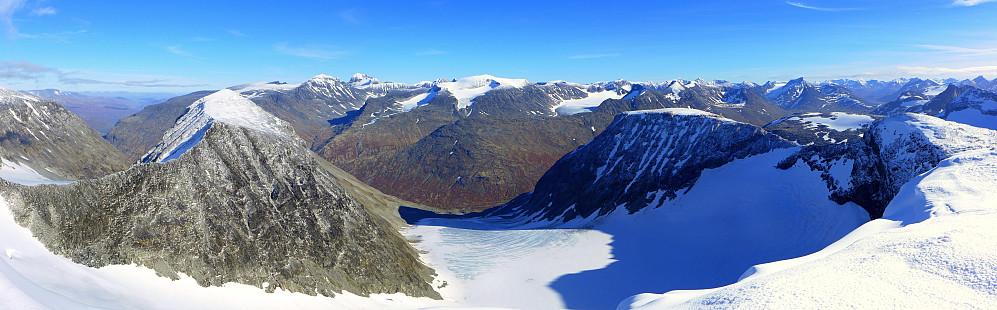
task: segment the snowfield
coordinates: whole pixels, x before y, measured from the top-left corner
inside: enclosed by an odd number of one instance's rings
[[[593,111],[596,108],[604,101],[610,99],[620,99],[624,97],[615,91],[603,91],[599,92],[590,92],[587,97],[579,99],[565,100],[563,101],[553,108],[558,115],[571,115]]]
[[[2,179],[14,183],[31,186],[43,184],[68,184],[73,182],[71,181],[56,181],[42,175],[28,165],[4,159],[0,159],[0,179]]]
[[[819,125],[824,125],[833,130],[839,131],[858,130],[863,127],[866,127],[875,120],[871,117],[866,115],[852,114],[840,112],[832,112],[830,117],[824,117],[819,113],[809,113],[794,117],[788,118],[787,120],[803,122],[808,124],[811,128],[815,128]]]
[[[993,145],[974,145],[982,139],[961,139],[952,133],[992,136],[994,132],[982,129],[966,130],[965,126],[926,117],[919,117],[909,122],[911,128],[922,130],[935,142],[943,142],[946,150],[964,150],[943,161],[935,168],[907,182],[885,211],[884,217],[865,224],[837,242],[816,253],[798,258],[755,266],[749,269],[736,284],[713,289],[674,291],[663,294],[643,294],[634,296],[622,302],[617,309],[789,308],[874,308],[905,309],[997,308],[997,230],[992,225],[997,222],[997,148]]]
[[[526,309],[612,309],[621,300],[635,293],[665,287],[676,289],[708,288],[735,282],[744,270],[755,264],[796,257],[814,252],[837,240],[868,220],[868,214],[855,204],[839,205],[827,199],[828,193],[819,174],[802,164],[784,171],[773,167],[796,149],[783,149],[735,161],[719,168],[706,170],[691,189],[674,200],[663,200],[656,206],[628,215],[624,207],[602,218],[577,220],[557,226],[530,224],[526,226],[506,226],[507,219],[427,219],[406,233],[411,237],[420,236],[423,241],[414,245],[426,253],[426,260],[452,288],[443,290],[443,297],[471,306],[493,306]]]
[[[481,75],[462,78],[452,82],[447,82],[437,83],[436,86],[451,93],[458,100],[457,109],[464,109],[470,107],[473,103],[473,99],[485,94],[490,90],[510,87],[517,88],[524,87],[532,83],[524,79],[511,79],[499,78],[489,75]]]

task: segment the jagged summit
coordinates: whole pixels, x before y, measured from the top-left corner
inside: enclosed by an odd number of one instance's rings
[[[382,83],[379,80],[369,75],[361,73],[355,73],[349,81],[350,85],[357,87],[367,86],[369,85]]]

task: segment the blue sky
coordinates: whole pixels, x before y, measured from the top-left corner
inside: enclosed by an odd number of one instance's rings
[[[761,82],[803,76],[813,80],[837,78],[954,77],[997,76],[997,1],[963,0],[863,1],[838,0],[758,1],[488,1],[114,1],[0,0],[0,85],[18,89],[56,88],[68,90],[166,91],[177,92],[219,88],[254,81],[300,82],[320,73],[347,79],[355,72],[364,72],[385,81],[410,82],[484,74],[535,81],[566,80],[585,83],[604,80],[718,79]]]

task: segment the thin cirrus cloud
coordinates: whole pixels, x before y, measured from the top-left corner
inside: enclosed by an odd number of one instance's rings
[[[440,55],[449,54],[449,52],[435,49],[429,49],[427,50],[419,51],[414,54],[417,56],[427,56]]]
[[[934,51],[940,53],[944,53],[957,54],[967,56],[996,55],[997,55],[997,48],[992,49],[988,49],[970,48],[954,46],[932,45],[914,45],[916,46],[925,49]]]
[[[193,55],[187,51],[182,49],[182,45],[172,45],[174,46],[170,46],[166,47],[167,51],[176,55],[187,57],[193,57]]]
[[[0,79],[34,80],[40,79],[50,75],[62,76],[63,74],[61,70],[38,65],[25,61],[6,61],[4,62],[0,62]]]
[[[864,8],[836,8],[820,7],[809,5],[799,2],[787,1],[786,3],[789,5],[800,8],[819,11],[830,12],[853,11],[860,10],[864,10]]]
[[[609,53],[607,54],[584,54],[569,56],[568,59],[587,59],[606,58],[617,57],[621,55],[617,53]]]
[[[997,2],[997,0],[955,0],[952,4],[952,5],[959,6],[973,6],[988,2]]]
[[[359,24],[360,20],[357,15],[357,11],[354,9],[348,9],[350,10],[345,10],[338,12],[338,16],[344,21],[351,24]]]
[[[241,37],[246,37],[248,36],[244,33],[238,30],[230,29],[224,30],[224,31],[234,36]]]
[[[897,66],[895,69],[900,73],[904,75],[932,76],[937,77],[952,77],[952,75],[957,75],[967,77],[976,75],[991,74],[997,73],[997,66],[977,66],[957,68],[939,67],[909,66]]]
[[[0,0],[0,28],[5,30],[10,38],[16,38],[18,33],[17,29],[13,23],[13,13],[22,8],[26,0]]]
[[[33,10],[30,14],[30,15],[35,16],[42,16],[53,15],[57,14],[57,10],[55,8],[51,7],[43,7],[45,8],[40,8]]]
[[[347,52],[328,46],[315,45],[297,46],[291,46],[286,42],[282,42],[274,45],[274,50],[282,54],[293,56],[302,57],[320,60],[329,60],[341,58],[347,54]]]
[[[206,84],[182,83],[177,83],[164,79],[128,80],[121,80],[113,81],[88,78],[72,77],[78,73],[39,65],[25,61],[6,61],[0,63],[0,80],[31,80],[54,79],[63,84],[79,85],[82,84],[105,85],[117,85],[137,87],[195,87],[206,86]]]

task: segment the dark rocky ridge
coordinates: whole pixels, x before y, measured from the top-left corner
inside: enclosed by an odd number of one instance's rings
[[[565,221],[580,217],[607,214],[622,205],[631,213],[644,208],[658,200],[675,198],[678,192],[693,185],[703,170],[718,167],[736,159],[767,152],[777,148],[791,147],[795,145],[755,126],[736,122],[708,113],[685,109],[667,109],[663,110],[620,114],[606,130],[591,142],[564,156],[540,178],[534,191],[522,195],[502,206],[486,211],[487,214],[505,216],[512,214],[549,220],[560,219]]]
[[[100,177],[127,169],[129,162],[120,152],[101,138],[100,134],[85,123],[81,118],[54,102],[26,96],[0,87],[0,142],[0,156],[6,160],[20,163],[28,166],[51,179],[88,179]]]
[[[305,148],[304,141],[214,122],[201,142],[178,159],[160,164],[139,164],[126,171],[100,178],[62,186],[47,185],[27,187],[2,182],[2,189],[19,223],[27,227],[52,251],[92,267],[133,263],[152,268],[160,275],[175,278],[179,272],[192,276],[202,285],[221,285],[227,282],[238,282],[272,290],[278,288],[309,294],[331,295],[344,290],[360,295],[401,292],[413,296],[440,297],[431,286],[432,270],[421,264],[417,253],[394,229],[389,221],[371,213],[397,201],[376,197],[356,198],[351,195],[372,191],[356,186],[354,181],[337,178],[339,172],[326,170],[329,165]]]

